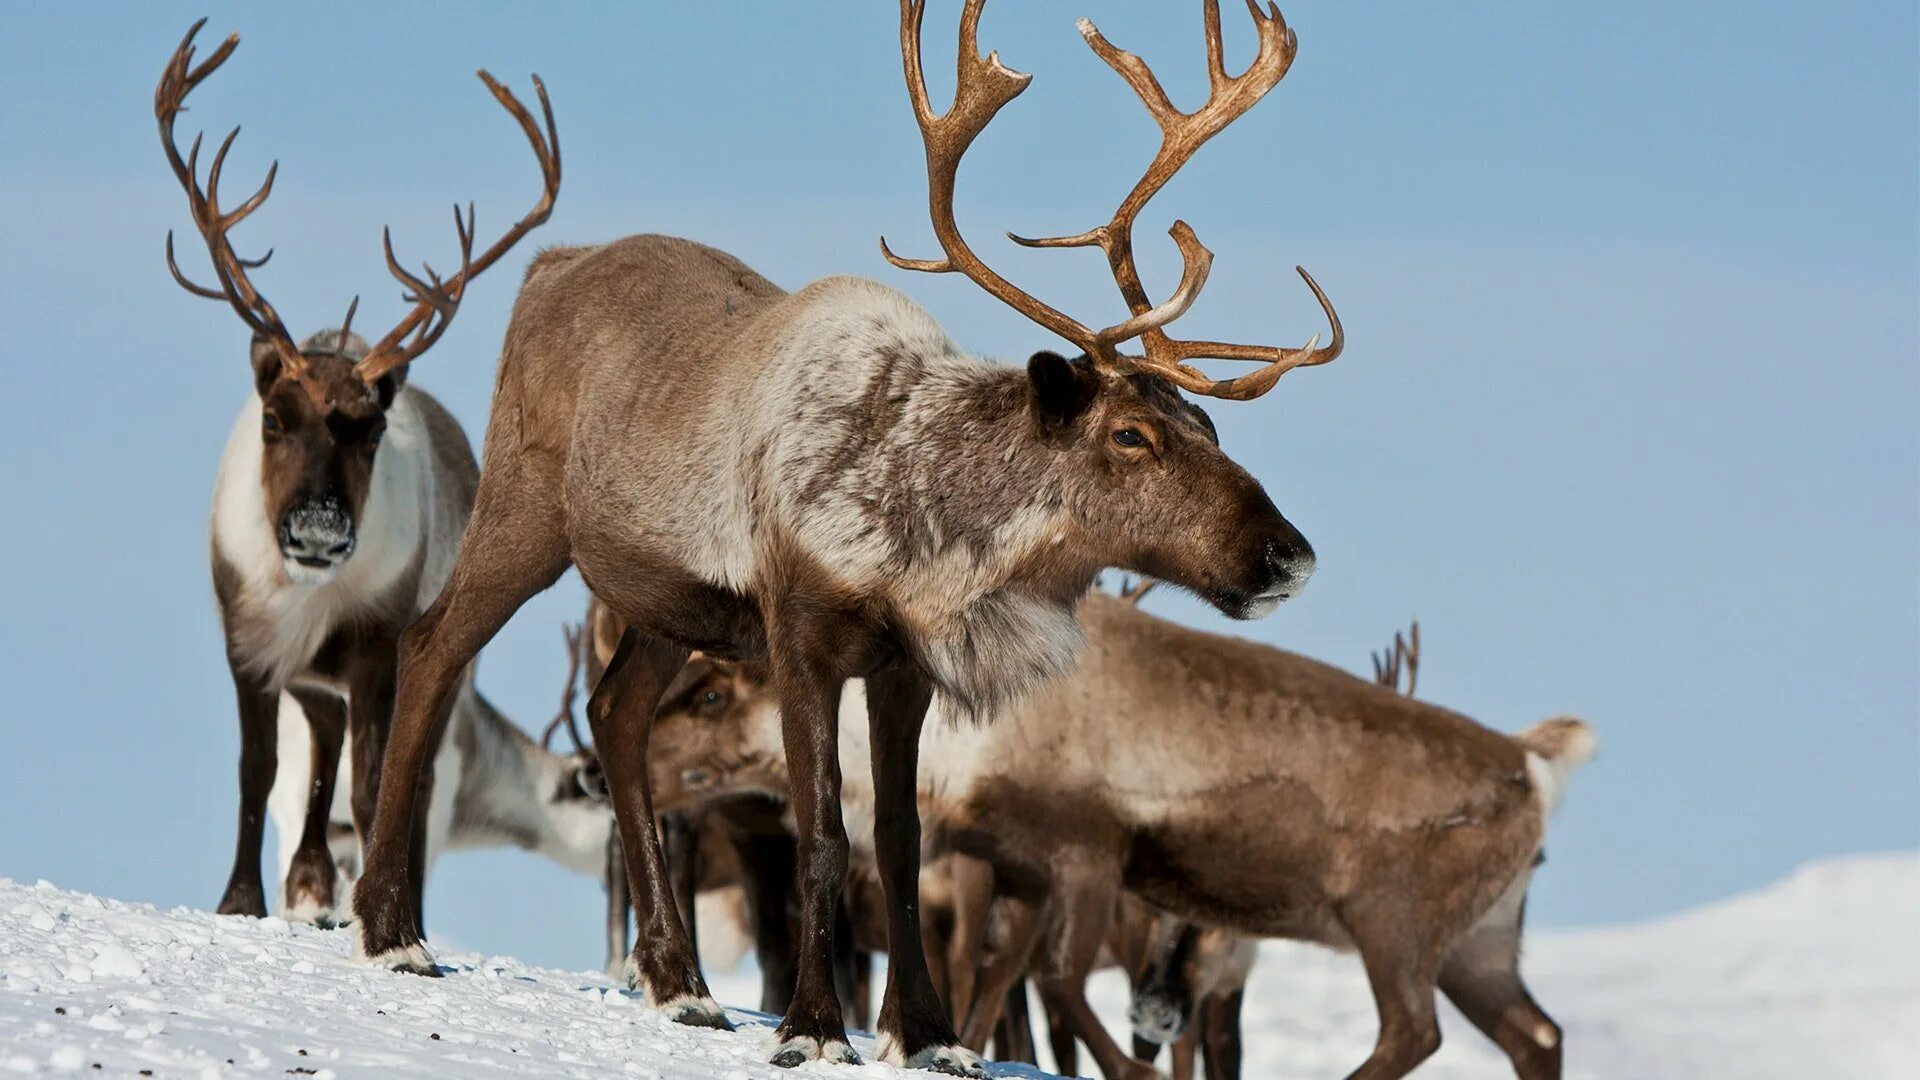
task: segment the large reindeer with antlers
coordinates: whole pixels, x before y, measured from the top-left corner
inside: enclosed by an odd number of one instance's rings
[[[1120,211],[1088,241],[1105,245],[1133,315],[1093,330],[1011,284],[977,259],[954,224],[954,176],[967,145],[1028,82],[974,45],[983,0],[969,0],[962,18],[957,98],[946,115],[932,113],[920,68],[921,3],[905,0],[899,21],[908,88],[925,143],[934,232],[947,258],[895,264],[929,272],[959,272],[1083,352],[1076,360],[1041,351],[1020,371],[963,354],[920,307],[876,282],[832,277],[788,295],[733,257],[686,240],[651,235],[540,254],[517,300],[502,354],[475,513],[445,590],[402,638],[400,685],[367,870],[354,891],[363,952],[381,964],[425,973],[434,970],[407,905],[408,835],[434,722],[463,667],[521,604],[572,566],[628,628],[589,704],[589,719],[611,790],[634,890],[646,918],[634,954],[634,983],[678,1021],[722,1026],[667,889],[646,775],[647,736],[657,699],[692,650],[766,661],[783,706],[794,786],[804,929],[795,998],[778,1030],[777,1063],[851,1059],[830,974],[834,915],[848,860],[835,741],[843,681],[868,678],[880,865],[892,942],[917,943],[920,837],[913,796],[920,727],[936,694],[959,716],[983,720],[1071,665],[1081,642],[1074,606],[1101,567],[1132,569],[1195,591],[1235,618],[1261,617],[1300,588],[1314,567],[1312,549],[1247,472],[1224,454],[1205,415],[1175,391],[1242,400],[1264,394],[1286,370],[1333,360],[1343,345],[1338,320],[1328,347],[1275,348],[1173,340],[1162,332],[1197,296],[1212,257],[1183,223],[1173,230],[1187,267],[1171,300],[1151,306],[1130,266],[1132,217],[1201,144],[1278,82],[1294,56],[1294,38],[1277,16],[1253,12],[1260,53],[1242,77],[1221,72],[1217,10],[1206,7],[1214,96],[1193,115],[1152,108],[1166,133],[1162,151]],[[883,1060],[975,1074],[975,1056],[958,1047],[919,950],[896,947],[878,1024]],[[1206,356],[1260,361],[1257,372],[1216,383],[1184,362]],[[1096,49],[1145,92],[1144,68],[1087,29]]]
[[[406,384],[406,367],[445,334],[472,280],[549,216],[560,181],[559,147],[545,88],[536,78],[546,135],[515,96],[483,70],[479,77],[524,130],[544,178],[543,192],[532,210],[476,257],[474,210],[455,214],[462,269],[445,280],[428,266],[424,280],[402,269],[383,233],[388,270],[406,287],[410,313],[370,348],[350,330],[357,297],[338,330],[320,332],[298,344],[248,275],[268,261],[237,255],[229,233],[262,206],[272,189],[277,162],[254,194],[230,210],[222,207],[219,182],[238,127],[222,142],[201,185],[198,135],[183,159],[172,132],[187,95],[229,58],[240,42],[236,33],[196,66],[193,42],[205,19],[194,24],[168,62],[154,96],[162,145],[208,251],[218,287],[198,285],[180,272],[169,232],[166,261],[177,283],[196,295],[226,302],[250,329],[254,393],[242,408],[221,460],[212,513],[212,571],[239,708],[241,735],[239,831],[233,867],[219,912],[265,915],[260,869],[263,811],[276,773],[276,703],[283,692],[295,698],[311,725],[312,788],[301,841],[287,872],[284,895],[294,911],[320,913],[334,909],[334,865],[325,840],[328,814],[343,738],[351,730],[355,756],[352,807],[362,837],[371,829],[395,681],[399,632],[429,603],[446,577],[472,504],[478,473],[468,442],[455,421],[430,395]],[[415,867],[408,892],[417,916],[425,868]],[[410,831],[424,833],[427,798]],[[423,793],[431,786],[431,773],[418,774]]]

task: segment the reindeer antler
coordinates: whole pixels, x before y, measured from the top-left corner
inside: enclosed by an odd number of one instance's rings
[[[390,230],[383,228],[383,246],[389,271],[407,287],[402,299],[415,304],[413,311],[370,349],[354,369],[369,385],[394,369],[409,363],[430,348],[449,326],[470,281],[491,266],[527,233],[550,217],[561,179],[560,145],[547,91],[538,74],[531,77],[543,109],[545,136],[526,107],[484,69],[476,73],[500,103],[520,124],[539,162],[544,182],[543,191],[533,208],[476,259],[472,253],[475,234],[475,212],[470,202],[463,222],[458,204],[454,208],[454,221],[461,251],[461,270],[444,282],[430,266],[423,264],[426,281],[403,270],[393,252]],[[414,336],[411,342],[402,343],[411,332]]]
[[[559,729],[564,725],[577,752],[586,750],[586,744],[582,739],[574,717],[574,701],[585,641],[585,624],[562,624],[568,659],[568,665],[560,708],[541,735],[540,744],[543,749],[550,749],[550,744]]]
[[[240,130],[234,127],[214,157],[203,192],[196,169],[202,137],[198,135],[184,161],[174,141],[173,126],[188,94],[232,55],[240,39],[233,33],[201,64],[192,67],[194,38],[206,22],[204,18],[194,23],[169,61],[155,92],[155,111],[168,161],[187,194],[194,222],[206,242],[220,288],[197,285],[181,272],[174,257],[172,233],[168,234],[166,252],[169,270],[180,285],[199,296],[227,300],[242,319],[280,354],[287,373],[298,376],[308,367],[291,335],[267,300],[250,284],[245,271],[265,265],[272,252],[250,261],[235,254],[226,233],[255,211],[269,195],[278,169],[275,161],[257,192],[233,211],[221,212],[217,192],[225,158]],[[445,281],[428,265],[423,280],[402,269],[393,252],[389,230],[383,229],[383,245],[389,271],[407,287],[403,299],[415,304],[414,310],[355,364],[355,372],[368,384],[418,357],[435,343],[451,322],[470,280],[491,266],[527,232],[548,220],[561,178],[560,146],[546,87],[537,75],[532,78],[544,113],[545,135],[530,113],[509,90],[482,69],[478,76],[528,136],[544,177],[544,190],[534,208],[477,258],[473,256],[475,214],[471,202],[463,219],[457,205],[453,214],[461,251],[461,270]],[[357,301],[357,296],[343,325],[340,346],[343,350]]]
[[[1376,684],[1398,691],[1400,673],[1404,670],[1407,676],[1407,685],[1404,692],[1407,697],[1414,697],[1419,662],[1420,636],[1418,620],[1413,620],[1406,638],[1396,631],[1390,651],[1371,655]]]
[[[249,260],[236,254],[227,233],[261,206],[270,194],[278,168],[275,160],[257,191],[232,211],[221,212],[218,191],[225,159],[240,130],[237,125],[224,139],[211,164],[204,190],[200,185],[197,162],[204,134],[196,135],[187,157],[182,160],[172,131],[178,114],[186,109],[185,98],[232,55],[239,43],[238,33],[230,34],[205,61],[193,67],[194,38],[207,21],[204,17],[193,24],[169,60],[155,91],[155,112],[162,142],[171,168],[187,194],[191,216],[209,251],[219,289],[204,287],[186,278],[175,261],[172,231],[166,239],[167,266],[177,283],[197,296],[226,301],[245,323],[277,351],[287,372],[296,376],[307,367],[296,343],[270,303],[250,283],[246,271],[264,266],[274,252]]]
[[[954,101],[946,115],[932,114],[921,64],[920,31],[926,0],[902,0],[902,48],[909,93],[927,151],[930,211],[937,239],[948,257],[941,260],[909,260],[895,256],[882,239],[882,255],[899,268],[929,272],[961,272],[1007,304],[1079,347],[1105,369],[1153,373],[1193,393],[1242,401],[1266,393],[1287,369],[1331,362],[1344,348],[1344,331],[1330,302],[1311,276],[1297,267],[1329,318],[1333,334],[1330,345],[1317,348],[1317,336],[1299,349],[1171,339],[1163,329],[1188,310],[1207,279],[1213,256],[1184,221],[1176,221],[1169,232],[1183,258],[1182,280],[1168,299],[1156,307],[1146,295],[1133,260],[1131,226],[1142,208],[1206,141],[1244,113],[1283,78],[1296,52],[1296,39],[1274,6],[1264,15],[1252,0],[1246,0],[1260,37],[1259,53],[1245,73],[1229,77],[1224,70],[1218,0],[1207,0],[1204,11],[1211,91],[1208,102],[1190,114],[1177,111],[1143,60],[1108,43],[1089,20],[1078,24],[1091,49],[1133,87],[1163,132],[1161,149],[1107,224],[1074,236],[1037,239],[1008,236],[1029,247],[1099,246],[1104,252],[1132,317],[1096,332],[1010,284],[975,257],[957,229],[952,208],[954,180],[961,155],[1001,107],[1024,90],[1031,77],[1005,69],[994,52],[982,59],[976,48],[977,26],[984,0],[968,0],[961,23],[958,83]],[[1250,375],[1214,381],[1184,361],[1205,358],[1259,361],[1266,365]],[[1140,337],[1145,356],[1122,356],[1117,346]]]

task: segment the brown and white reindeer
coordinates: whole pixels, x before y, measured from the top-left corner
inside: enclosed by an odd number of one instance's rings
[[[445,280],[428,267],[424,280],[401,269],[386,239],[387,268],[405,285],[412,311],[370,349],[350,329],[357,298],[341,327],[296,343],[271,304],[251,284],[248,273],[267,262],[238,256],[228,234],[268,199],[278,164],[250,197],[231,209],[221,206],[222,168],[239,128],[221,142],[202,185],[198,167],[201,136],[183,158],[172,131],[188,95],[238,48],[236,33],[195,66],[193,41],[205,19],[193,25],[168,62],[154,96],[162,145],[211,260],[218,287],[196,285],[178,269],[169,232],[166,261],[176,281],[195,295],[227,302],[252,331],[253,391],[242,408],[221,460],[211,514],[212,571],[238,703],[241,732],[239,828],[233,867],[219,912],[265,915],[260,863],[264,811],[277,769],[276,724],[282,693],[294,698],[311,725],[310,789],[301,841],[287,868],[285,894],[297,913],[333,910],[334,867],[326,837],[337,764],[346,732],[354,734],[353,818],[362,837],[370,829],[394,688],[398,636],[441,588],[467,520],[478,477],[471,450],[457,423],[432,397],[406,383],[406,365],[434,344],[450,324],[470,282],[549,215],[560,180],[559,150],[545,88],[535,79],[546,121],[545,137],[526,107],[483,70],[479,76],[527,134],[545,182],[537,205],[490,247],[475,256],[473,210],[454,214],[461,252],[461,270]],[[417,916],[424,866],[415,868],[406,893]],[[425,813],[407,829],[424,835]],[[433,777],[424,771],[418,779],[424,794]]]
[[[920,839],[913,798],[921,722],[936,695],[950,716],[985,720],[1071,665],[1081,642],[1075,604],[1103,566],[1143,572],[1194,591],[1234,617],[1261,617],[1300,588],[1313,568],[1312,550],[1247,471],[1225,456],[1206,417],[1176,390],[1232,399],[1259,397],[1288,369],[1331,361],[1343,345],[1338,323],[1327,347],[1282,348],[1172,339],[1163,330],[1195,300],[1212,258],[1184,223],[1172,230],[1186,268],[1169,301],[1152,306],[1134,270],[1130,241],[1134,214],[1200,146],[1280,81],[1295,55],[1294,37],[1277,15],[1254,11],[1258,53],[1245,75],[1224,74],[1216,3],[1206,6],[1212,97],[1192,114],[1174,111],[1137,61],[1082,24],[1090,45],[1138,88],[1165,135],[1158,155],[1110,223],[1079,237],[1035,243],[1101,245],[1133,314],[1096,330],[1023,292],[979,261],[954,224],[954,177],[966,146],[1029,81],[975,47],[982,0],[968,0],[962,19],[956,102],[944,116],[933,112],[920,71],[921,2],[902,0],[900,30],[909,94],[925,141],[934,232],[947,257],[896,266],[962,274],[1083,352],[1076,360],[1041,351],[1021,371],[968,356],[910,299],[876,282],[836,276],[789,295],[731,256],[686,240],[652,235],[541,253],[523,285],[503,347],[475,512],[445,590],[402,637],[400,686],[368,866],[354,893],[362,951],[380,964],[426,973],[434,970],[408,906],[409,831],[435,719],[470,659],[522,603],[574,564],[594,594],[629,626],[588,706],[645,925],[634,953],[634,984],[681,1022],[721,1025],[667,889],[647,778],[646,743],[657,698],[691,651],[766,662],[782,703],[797,825],[804,929],[795,999],[777,1031],[776,1063],[851,1059],[830,974],[834,916],[847,865],[836,738],[844,680],[865,676],[878,800],[878,855],[893,942],[917,942]],[[917,950],[896,948],[877,1026],[885,1061],[977,1073],[955,1038]],[[1216,383],[1185,362],[1205,357],[1259,361],[1256,372]]]
[[[949,847],[992,864],[996,889],[1023,921],[1025,938],[1049,943],[1035,963],[1048,1009],[1064,1016],[1110,1078],[1155,1075],[1115,1045],[1086,1004],[1083,988],[1122,889],[1174,916],[1248,936],[1293,938],[1358,951],[1374,991],[1381,1026],[1374,1054],[1352,1075],[1370,1080],[1406,1075],[1438,1046],[1435,987],[1504,1050],[1525,1080],[1560,1076],[1560,1030],[1530,997],[1517,968],[1524,901],[1549,815],[1562,798],[1569,773],[1592,754],[1594,735],[1577,719],[1552,719],[1511,736],[1310,659],[1264,645],[1187,629],[1096,591],[1079,608],[1087,642],[1078,667],[990,726],[957,725],[937,716],[922,736],[918,797],[932,852]],[[723,792],[782,788],[780,697],[766,686],[740,696],[722,721],[673,710],[658,717],[652,762],[655,798],[665,807]],[[1009,948],[978,984],[967,1029],[976,1038],[1030,960]],[[867,732],[851,721],[839,729],[850,820],[878,802],[876,790],[853,767],[868,757]],[[843,698],[844,720],[857,718],[865,695],[856,682]]]

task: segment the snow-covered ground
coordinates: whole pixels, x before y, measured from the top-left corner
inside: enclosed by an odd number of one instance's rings
[[[442,955],[449,977],[433,981],[367,969],[348,960],[348,935],[286,924],[127,904],[0,879],[0,1070],[168,1076],[619,1076],[725,1080],[788,1076],[761,1061],[770,1018],[736,1010],[737,1034],[670,1025],[599,974],[540,970],[500,956]],[[1888,1077],[1920,1075],[1920,857],[1901,854],[1850,857],[1816,864],[1767,889],[1658,922],[1611,929],[1534,934],[1525,968],[1538,999],[1566,1028],[1569,1074],[1575,1077]],[[1247,1078],[1341,1077],[1366,1056],[1375,1021],[1356,960],[1276,943],[1266,946],[1246,1004]],[[1437,1078],[1506,1076],[1503,1058],[1476,1033],[1448,1012],[1446,1046],[1420,1075]],[[1096,1004],[1111,1021],[1123,1008],[1124,986],[1108,974],[1095,981]],[[722,1000],[751,1000],[758,994],[749,971],[715,978]],[[854,1079],[902,1075],[871,1063],[857,1069],[814,1065],[806,1069]],[[993,1066],[997,1076],[1038,1075],[1015,1066]]]

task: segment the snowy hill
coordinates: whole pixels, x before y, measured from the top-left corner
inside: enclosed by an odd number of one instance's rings
[[[0,1071],[100,1071],[108,1075],[515,1076],[617,1075],[682,1080],[789,1076],[761,1062],[769,1018],[736,1010],[737,1035],[669,1025],[600,975],[537,969],[506,958],[443,954],[450,977],[435,982],[370,970],[348,961],[346,934],[178,909],[169,912],[0,879]],[[1570,1077],[1887,1077],[1909,1075],[1920,1058],[1920,858],[1898,853],[1816,863],[1768,889],[1651,924],[1534,936],[1524,968],[1537,996],[1566,1028]],[[1342,1076],[1366,1056],[1375,1018],[1355,959],[1271,942],[1264,950],[1246,1006],[1248,1078]],[[1448,1043],[1420,1075],[1433,1078],[1509,1076],[1497,1051],[1444,1007]],[[1095,1003],[1110,1020],[1123,1008],[1124,986],[1108,974],[1095,980]],[[748,1000],[751,977],[739,973],[714,980],[722,1000]],[[871,1065],[807,1070],[851,1078],[905,1075]],[[994,1066],[996,1076],[1037,1076],[1020,1067]]]

